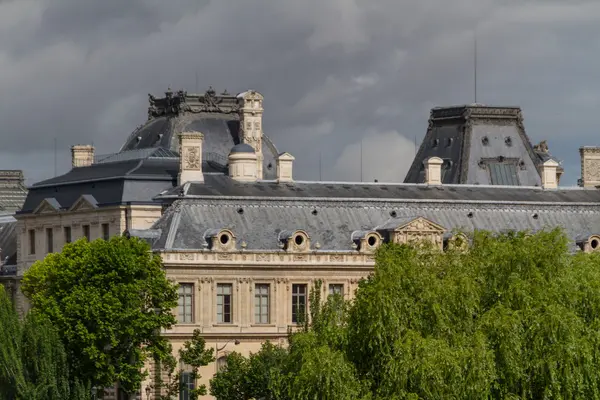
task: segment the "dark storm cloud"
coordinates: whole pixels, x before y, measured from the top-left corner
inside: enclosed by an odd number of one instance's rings
[[[473,102],[473,30],[477,28],[479,48],[479,102],[523,106],[527,130],[533,141],[548,139],[552,152],[565,161],[568,183],[574,183],[578,175],[578,146],[597,144],[595,116],[599,106],[600,32],[596,29],[600,15],[598,1],[418,0],[357,0],[253,1],[137,0],[5,0],[0,2],[0,117],[4,142],[1,168],[23,168],[32,182],[53,175],[55,137],[59,153],[59,172],[69,167],[69,145],[94,142],[98,152],[116,152],[129,133],[146,119],[147,92],[159,94],[169,86],[194,91],[197,72],[201,91],[212,85],[218,90],[241,91],[252,87],[265,95],[265,130],[281,149],[295,154],[298,178],[317,179],[320,157],[326,179],[358,179],[360,171],[357,161],[362,141],[365,179],[401,180],[414,152],[414,139],[423,138],[431,106]],[[381,158],[392,160],[390,165],[382,168]]]

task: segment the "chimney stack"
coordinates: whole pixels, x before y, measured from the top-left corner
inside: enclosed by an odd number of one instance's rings
[[[89,166],[93,164],[94,156],[94,147],[90,145],[75,145],[71,147],[72,159],[72,166],[73,168]]]
[[[441,172],[441,167],[443,163],[442,159],[438,157],[431,157],[425,161],[425,183],[429,185],[442,185]]]
[[[277,160],[277,182],[289,182],[293,181],[293,162],[295,159],[290,153],[284,152],[279,154]]]
[[[580,147],[581,169],[580,187],[595,187],[600,186],[600,147],[591,146]]]
[[[204,179],[202,169],[202,148],[204,136],[201,132],[197,132],[184,132],[179,134],[180,169],[178,176],[178,185],[182,185],[187,182],[204,182]]]
[[[558,179],[557,170],[559,163],[552,159],[549,159],[542,164],[541,171],[542,184],[543,188],[548,189],[556,189],[558,186]]]
[[[264,97],[258,92],[253,90],[249,90],[241,93],[237,96],[238,100],[241,104],[239,112],[240,118],[241,141],[248,144],[254,148],[256,154],[257,174],[257,179],[263,179],[263,161],[264,157],[262,151],[262,140],[263,130],[262,126],[263,106]]]

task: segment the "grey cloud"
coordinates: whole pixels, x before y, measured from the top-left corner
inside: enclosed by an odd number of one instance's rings
[[[597,145],[594,113],[600,103],[598,82],[600,35],[600,5],[595,1],[565,1],[459,0],[450,2],[439,0],[356,0],[254,1],[136,0],[127,1],[57,0],[0,0],[0,116],[4,144],[0,168],[24,168],[31,182],[53,175],[54,137],[60,152],[59,171],[68,168],[68,147],[73,144],[94,142],[98,152],[116,151],[134,127],[146,120],[146,93],[161,94],[168,86],[194,91],[197,72],[201,91],[210,85],[233,92],[253,88],[265,94],[265,130],[281,149],[296,155],[296,177],[315,180],[319,175],[319,157],[327,179],[357,179],[342,172],[361,139],[378,143],[373,152],[393,158],[388,149],[396,149],[399,158],[410,158],[414,139],[424,135],[431,106],[473,102],[473,30],[478,27],[479,102],[522,106],[531,140],[548,139],[552,151],[565,161],[567,183],[574,183],[578,176],[578,145]],[[406,164],[395,163],[395,175],[386,180],[402,180]]]

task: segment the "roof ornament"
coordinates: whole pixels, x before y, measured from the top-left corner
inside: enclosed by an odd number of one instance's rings
[[[203,100],[204,100],[203,105],[201,108],[201,111],[208,112],[222,112],[219,105],[222,101],[222,98],[218,97],[215,91],[212,86],[209,86],[209,89],[205,92]]]
[[[535,145],[534,146],[534,151],[538,152],[539,153],[547,153],[549,152],[549,148],[546,140],[542,140],[539,144]]]

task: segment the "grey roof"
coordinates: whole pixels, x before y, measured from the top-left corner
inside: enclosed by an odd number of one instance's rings
[[[253,147],[246,143],[240,143],[236,145],[231,149],[230,153],[255,153],[255,151]]]
[[[182,194],[179,187],[163,194],[158,198],[174,202],[152,228],[161,231],[160,238],[153,241],[154,249],[205,249],[208,245],[205,232],[230,228],[239,242],[247,242],[247,249],[279,250],[280,234],[301,229],[307,232],[313,244],[319,242],[322,250],[352,250],[353,232],[378,229],[387,230],[420,216],[427,218],[450,231],[456,229],[467,231],[480,230],[504,231],[509,230],[540,230],[546,228],[563,227],[574,241],[577,235],[600,233],[600,191],[578,188],[554,190],[547,190],[537,187],[510,187],[471,185],[454,185],[430,186],[419,184],[380,184],[317,182],[303,182],[281,183],[272,182],[240,183],[221,175],[206,175],[204,183],[189,183]]]
[[[17,222],[15,218],[11,216],[2,216],[0,219],[0,265],[15,265],[17,261],[17,232],[16,230]]]
[[[157,159],[166,158],[179,158],[179,154],[169,149],[161,147],[154,147],[150,148],[144,148],[132,150],[127,150],[116,153],[103,155],[98,155],[94,157],[94,164],[134,160],[139,160],[149,158]]]
[[[273,181],[239,182],[221,174],[204,174],[204,183],[190,183],[185,185],[184,192],[187,198],[246,198],[275,199],[279,198],[300,199],[314,198],[325,201],[339,199],[344,200],[359,199],[363,200],[420,201],[520,202],[538,202],[568,204],[579,203],[595,204],[600,202],[600,191],[595,189],[571,188],[562,188],[554,190],[537,187],[523,187],[471,185],[450,185],[430,186],[422,184],[327,182],[306,182],[300,181],[280,183]],[[176,187],[159,195],[155,199],[175,199],[181,197],[182,188]]]
[[[234,200],[185,199],[176,201],[152,228],[161,230],[161,237],[153,243],[153,249],[206,249],[208,245],[204,234],[207,230],[229,229],[236,235],[237,243],[246,242],[248,250],[279,250],[280,234],[285,231],[304,230],[310,236],[313,247],[318,241],[321,250],[338,251],[348,251],[353,249],[353,231],[373,230],[377,228],[390,229],[404,224],[410,219],[422,216],[444,227],[449,231],[456,229],[468,232],[476,230],[504,231],[509,230],[523,230],[538,231],[546,228],[563,227],[573,242],[580,233],[592,234],[600,231],[600,206],[572,206],[515,204],[498,206],[495,202],[455,204],[451,202],[441,203],[424,201],[416,202],[355,200],[351,201],[328,201],[295,199],[285,200]]]
[[[475,104],[432,109],[427,132],[412,165],[405,178],[406,183],[424,183],[424,160],[436,156],[444,159],[442,183],[471,184],[504,184],[528,186],[542,185],[538,169],[545,160],[553,158],[548,152],[547,145],[543,142],[533,147],[524,129],[521,110],[517,107],[492,107]]]
[[[21,170],[0,170],[0,213],[5,214],[13,213],[21,209],[25,200],[27,194],[27,190],[24,183],[24,177]]]
[[[74,168],[66,174],[37,183],[32,186],[23,205],[22,213],[29,213],[36,209],[44,199],[54,199],[61,209],[68,209],[83,195],[91,195],[98,206],[113,205],[129,203],[153,203],[153,197],[159,193],[176,185],[179,168],[179,160],[172,158],[157,158],[149,157],[144,159],[137,159],[96,164],[86,167]]]
[[[187,131],[198,131],[204,133],[203,154],[203,160],[209,160],[213,164],[211,170],[208,163],[203,163],[203,170],[209,172],[215,169],[224,172],[227,164],[227,158],[233,146],[240,143],[241,137],[239,116],[240,100],[237,96],[226,93],[216,94],[214,90],[210,89],[203,94],[189,94],[184,91],[173,92],[167,91],[164,97],[160,98],[149,95],[148,121],[131,133],[122,147],[121,151],[159,147],[169,149],[175,153],[179,153],[179,143],[178,134]],[[271,140],[263,133],[262,142],[262,150],[264,157],[264,177],[273,180],[276,176],[276,159],[278,152]]]

